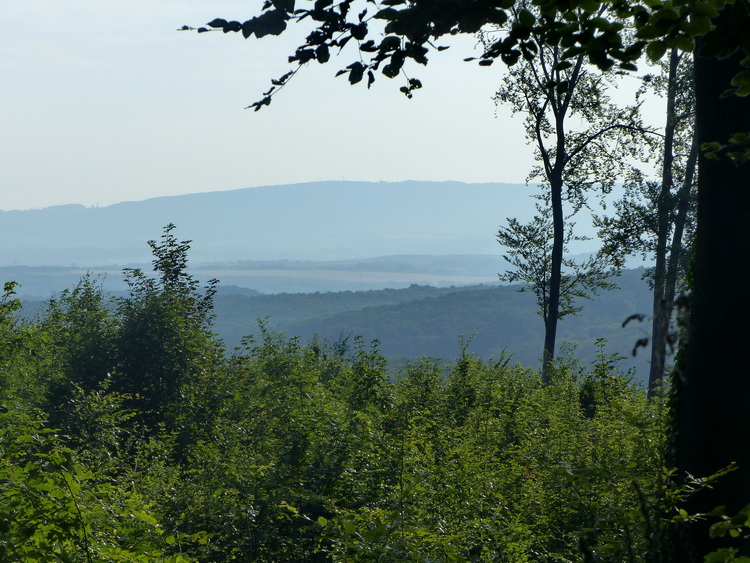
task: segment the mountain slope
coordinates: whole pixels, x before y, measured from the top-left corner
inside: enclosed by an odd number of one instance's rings
[[[272,186],[158,198],[94,208],[72,205],[33,210],[0,212],[0,265],[93,266],[150,262],[150,256],[145,241],[159,237],[165,224],[176,223],[178,237],[192,240],[191,263],[243,260],[342,260],[374,256],[416,254],[494,254],[499,250],[494,236],[507,215],[524,219],[533,213],[532,189],[522,185],[408,181],[396,183],[338,182],[317,182],[284,186]]]
[[[542,319],[537,315],[533,295],[527,292],[519,293],[516,286],[499,285],[456,288],[439,288],[419,286],[396,290],[310,294],[281,294],[252,297],[224,295],[218,298],[216,304],[216,330],[230,348],[239,343],[242,336],[258,333],[257,319],[266,317],[269,329],[308,340],[315,335],[330,341],[360,335],[367,341],[378,338],[385,356],[413,358],[420,356],[455,358],[459,352],[460,335],[471,339],[470,351],[487,358],[497,358],[505,350],[516,361],[529,365],[537,365],[541,352],[543,337]],[[633,324],[623,329],[622,322],[631,314],[648,312],[651,292],[641,278],[642,270],[625,271],[617,283],[622,287],[585,303],[582,316],[565,318],[560,325],[559,343],[577,346],[575,356],[586,362],[594,361],[597,351],[595,344],[598,338],[606,338],[608,342],[604,352],[626,356],[623,367],[634,367],[644,374],[647,357],[644,351],[634,358],[631,354],[635,341],[647,332],[648,326]]]

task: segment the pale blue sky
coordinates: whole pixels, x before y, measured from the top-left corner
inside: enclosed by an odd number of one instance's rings
[[[270,79],[287,71],[286,58],[296,45],[295,36],[245,40],[238,34],[175,32],[183,24],[200,25],[217,16],[240,20],[252,16],[257,3],[238,0],[67,0],[27,0],[1,3],[0,18],[6,25],[0,39],[0,187],[0,209],[23,209],[70,203],[100,205],[159,196],[319,180],[457,180],[471,182],[522,182],[532,164],[532,150],[524,142],[520,119],[510,120],[507,108],[498,115],[491,99],[502,67],[481,68],[461,60],[474,53],[471,39],[433,57],[431,64],[417,74],[426,86],[410,101],[397,91],[402,82],[381,77],[369,92],[362,86],[350,87],[344,78],[333,79],[335,72],[350,62],[350,56],[304,69],[261,113],[242,109],[267,89]]]

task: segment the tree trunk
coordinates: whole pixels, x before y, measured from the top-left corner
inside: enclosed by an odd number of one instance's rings
[[[683,254],[684,250],[682,241],[690,204],[699,150],[697,138],[694,134],[687,162],[683,184],[678,195],[677,211],[670,251],[670,258],[665,281],[666,290],[665,297],[668,303],[673,304],[675,298],[679,265],[680,261],[684,260]]]
[[[563,170],[566,159],[564,123],[567,107],[561,107],[556,114],[556,143],[555,162],[548,176],[550,187],[550,203],[552,211],[553,225],[553,244],[552,248],[549,289],[549,304],[547,318],[545,322],[545,337],[543,355],[542,381],[549,382],[551,365],[555,356],[556,334],[559,317],[562,274],[562,267],[565,233],[562,191],[563,193]]]
[[[653,395],[663,375],[665,361],[666,339],[671,309],[665,299],[667,260],[667,241],[670,230],[669,222],[671,207],[671,195],[673,187],[674,139],[676,117],[675,112],[677,89],[677,69],[680,58],[677,49],[672,49],[670,57],[667,92],[667,105],[663,157],[663,164],[661,186],[657,204],[657,239],[655,257],[653,301],[652,310],[653,321],[651,343],[651,362],[648,387],[649,394]]]
[[[555,178],[551,183],[551,202],[553,221],[553,244],[551,258],[548,317],[545,321],[545,338],[544,342],[542,378],[545,382],[549,382],[549,371],[555,355],[556,333],[559,315],[564,237],[564,216],[562,206],[562,179],[560,173],[560,178]]]
[[[665,282],[664,300],[666,304],[666,313],[663,320],[663,332],[665,339],[668,333],[675,301],[678,273],[680,264],[684,259],[684,253],[683,236],[691,201],[699,148],[695,132],[693,137],[687,161],[683,183],[678,194],[677,211],[674,223]],[[649,394],[653,397],[654,389],[649,387]],[[662,378],[664,369],[662,364]],[[662,358],[666,357],[665,353]]]
[[[699,491],[689,499],[687,509],[692,512],[706,512],[720,505],[726,505],[728,513],[735,513],[750,502],[750,426],[747,412],[750,407],[750,363],[746,354],[750,337],[750,301],[747,294],[750,283],[750,164],[736,166],[725,158],[709,159],[702,154],[699,159],[697,226],[688,339],[676,376],[675,428],[676,432],[675,452],[678,471],[700,477],[707,476],[735,461],[739,469],[720,479],[713,489]],[[733,133],[750,131],[750,98],[721,97],[735,74],[742,69],[737,55],[721,60],[701,57],[702,40],[698,39],[695,60],[696,104],[696,131],[700,143],[715,141],[726,143]],[[720,546],[724,540],[709,539],[706,523],[698,523],[689,530],[688,541],[681,545],[692,547],[691,553],[682,553],[681,561],[703,561],[702,556]],[[721,13],[719,24],[732,19],[731,8]],[[747,544],[739,544],[743,554],[750,555]]]

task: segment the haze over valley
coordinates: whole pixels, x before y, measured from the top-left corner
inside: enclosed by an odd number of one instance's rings
[[[333,341],[358,335],[381,342],[383,353],[395,359],[422,355],[455,358],[460,351],[459,335],[471,340],[469,350],[484,357],[498,357],[504,350],[514,361],[537,365],[544,331],[532,295],[498,283],[497,276],[506,267],[494,236],[505,217],[531,218],[533,210],[533,188],[516,184],[468,184],[457,182],[318,182],[158,198],[103,207],[66,206],[0,213],[0,277],[21,283],[18,292],[28,303],[28,311],[39,310],[50,296],[74,285],[88,272],[109,292],[119,295],[126,290],[122,268],[136,266],[150,271],[151,256],[146,241],[159,238],[165,225],[174,222],[179,240],[191,239],[190,272],[204,283],[216,277],[221,283],[216,302],[215,330],[231,350],[246,335],[258,332],[258,319],[266,319],[267,328],[310,339],[315,335]],[[620,279],[621,290],[606,293],[592,302],[584,302],[584,314],[561,322],[561,342],[573,345],[580,360],[591,363],[596,355],[595,341],[599,336],[610,340],[605,351],[629,357],[622,367],[645,369],[645,354],[632,358],[629,351],[647,327],[620,328],[627,315],[649,311],[649,291],[639,272],[631,272]]]
[[[313,182],[284,186],[274,186],[156,198],[101,207],[69,205],[33,210],[0,212],[0,265],[91,266],[119,265],[150,260],[144,241],[157,237],[166,224],[173,223],[178,227],[178,236],[193,240],[191,259],[193,264],[248,260],[347,260],[389,255],[412,255],[497,254],[498,246],[494,239],[499,225],[508,216],[529,218],[533,211],[532,188],[517,184],[468,184],[457,182]]]

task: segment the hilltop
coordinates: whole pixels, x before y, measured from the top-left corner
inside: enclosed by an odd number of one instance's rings
[[[192,240],[191,264],[217,263],[247,260],[339,261],[391,255],[444,255],[499,254],[495,238],[499,225],[509,216],[524,218],[533,214],[532,188],[517,184],[468,184],[457,182],[424,182],[409,181],[396,183],[374,182],[318,182],[281,186],[271,186],[157,198],[136,202],[125,202],[104,207],[69,205],[33,210],[0,212],[0,266],[61,266],[96,267],[150,262],[150,254],[144,242],[158,237],[166,224],[175,223],[179,238]]]

